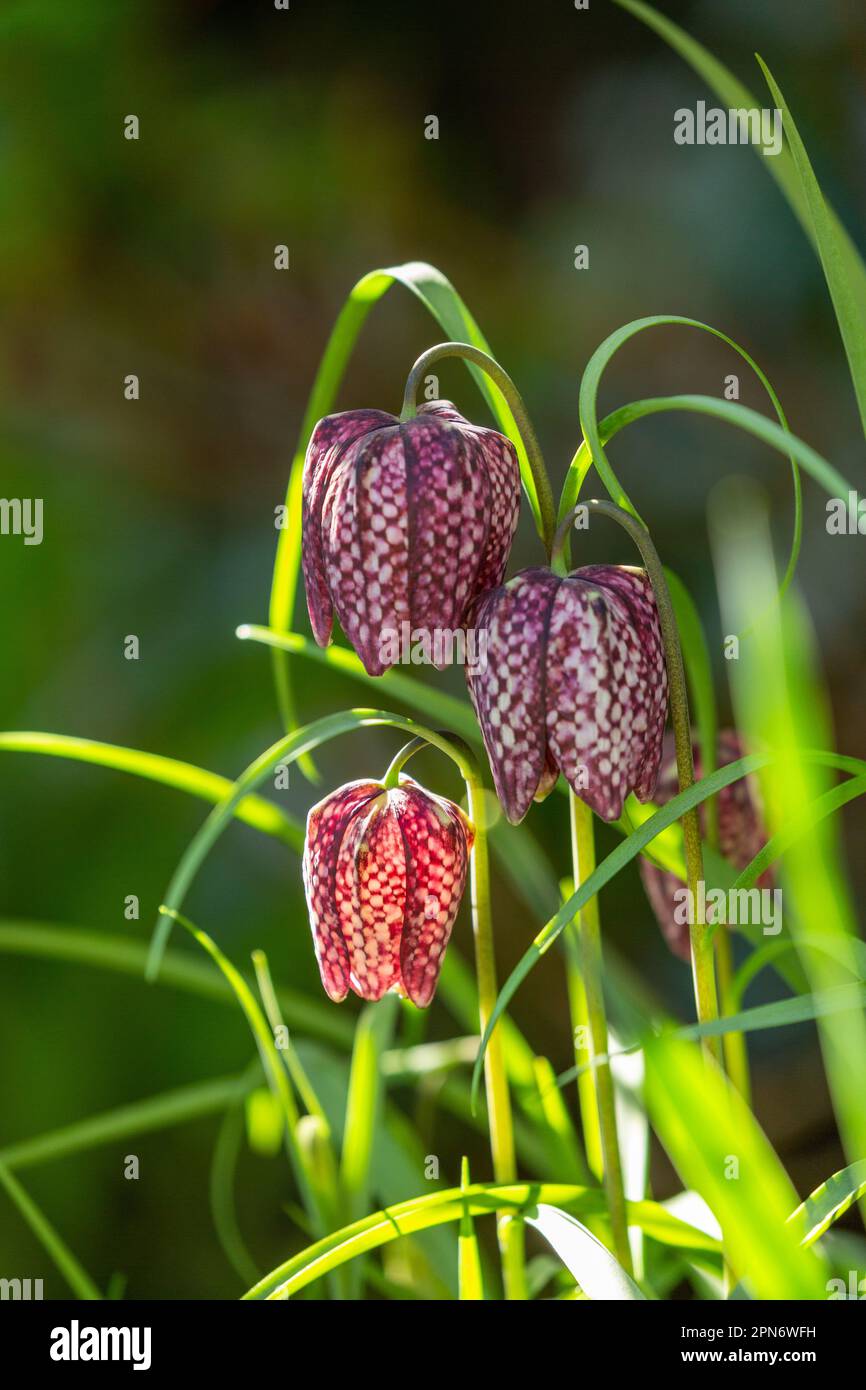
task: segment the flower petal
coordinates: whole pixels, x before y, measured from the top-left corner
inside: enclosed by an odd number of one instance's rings
[[[329,483],[347,448],[372,431],[395,423],[394,417],[377,410],[363,409],[324,417],[315,427],[308,445],[304,464],[302,487],[302,564],[309,615],[314,636],[319,646],[327,646],[331,638],[333,612],[326,574],[321,532],[322,507]]]
[[[658,619],[650,584],[643,572],[608,566],[591,566],[569,575],[562,583],[553,606],[546,653],[547,733],[551,752],[573,790],[605,821],[619,818],[625,798],[633,789],[643,801],[652,794],[661,754],[667,698],[667,684]]]
[[[351,988],[363,999],[373,1002],[395,986],[402,992],[399,954],[406,902],[406,868],[404,842],[388,793],[381,791],[381,795],[354,817],[343,840],[337,866],[335,889],[335,901],[349,958]]]
[[[349,987],[350,961],[335,904],[335,886],[338,857],[347,826],[354,815],[382,791],[379,784],[367,781],[357,781],[340,788],[312,808],[308,815],[302,871],[315,950],[323,985],[329,997],[338,1002],[345,998]]]
[[[504,586],[490,592],[480,602],[470,618],[476,629],[486,631],[486,666],[474,674],[467,670],[467,680],[480,724],[499,799],[510,822],[517,824],[526,814],[545,773],[547,745],[545,717],[545,652],[551,612],[561,581],[547,569],[526,569]]]
[[[441,798],[430,795],[406,777],[399,789],[391,793],[404,842],[407,873],[405,917],[400,952],[403,985],[409,998],[421,1009],[429,1005],[435,991],[444,956],[465,886],[468,857],[473,835],[472,828],[457,807]]]
[[[459,628],[468,602],[475,592],[474,583],[488,540],[491,511],[491,488],[483,452],[472,431],[420,415],[400,427],[406,462],[408,513],[409,606],[413,630],[423,632],[431,645],[436,631],[453,632]],[[436,660],[435,665],[446,666],[448,661]]]

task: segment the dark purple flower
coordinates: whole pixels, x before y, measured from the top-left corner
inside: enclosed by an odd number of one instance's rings
[[[481,598],[470,619],[486,635],[486,667],[467,676],[500,800],[511,823],[523,819],[533,799],[548,794],[560,770],[576,793],[605,821],[619,818],[625,798],[632,790],[643,802],[652,796],[660,763],[667,704],[667,678],[658,614],[651,584],[642,570],[616,566],[587,566],[561,579],[548,569],[530,568]]]
[[[446,401],[422,404],[416,417],[403,423],[388,413],[364,409],[329,416],[317,423],[308,446],[303,475],[303,569],[312,631],[320,647],[330,642],[334,610],[369,675],[380,675],[397,659],[394,647],[405,630],[429,634],[460,629],[468,605],[487,589],[501,582],[518,518],[520,498],[519,470],[514,446],[500,433],[471,425]]]
[[[752,776],[738,780],[717,794],[719,852],[739,871],[747,866],[767,841],[757,784]],[[684,960],[690,959],[689,922],[679,920],[684,914],[677,911],[678,901],[675,895],[683,888],[683,882],[676,874],[663,870],[641,855],[640,872],[644,887],[666,941],[672,951]],[[668,733],[665,737],[661,769],[655,799],[658,805],[665,805],[679,790],[673,735]],[[717,765],[721,768],[742,757],[745,751],[735,730],[720,731],[717,743]],[[758,888],[771,888],[775,880],[773,869],[767,869],[755,883]],[[693,750],[696,779],[702,776],[699,750],[695,743]],[[702,803],[699,809],[701,824],[705,828],[705,807]]]
[[[457,805],[430,793],[404,775],[398,788],[388,790],[374,781],[356,781],[334,791],[309,812],[303,863],[304,884],[317,958],[325,991],[336,1002],[342,1001],[350,988],[364,1000],[378,1001],[389,989],[412,1000],[419,1007],[426,1007],[433,997],[445,952],[464,889],[474,829]]]

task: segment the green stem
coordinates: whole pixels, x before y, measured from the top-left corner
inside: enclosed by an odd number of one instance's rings
[[[470,857],[470,905],[475,951],[480,1033],[484,1034],[498,995],[491,907],[489,862],[483,784],[476,758],[460,739],[450,736],[448,740],[460,753],[451,755],[458,764],[466,786],[468,814],[474,828],[474,839]],[[496,1182],[514,1182],[517,1172],[513,1121],[505,1062],[503,1030],[498,1024],[491,1036],[485,1056],[485,1084],[493,1171]],[[524,1258],[524,1229],[521,1221],[509,1215],[499,1215],[497,1227],[506,1299],[522,1300],[527,1298]],[[385,785],[395,785],[401,768],[412,755],[427,745],[427,740],[420,735],[400,750],[386,773]],[[443,737],[442,749],[449,751]]]
[[[592,897],[579,914],[579,934],[583,982],[585,993],[603,1164],[603,1176],[608,1200],[615,1255],[628,1274],[634,1273],[629,1242],[626,1203],[617,1128],[614,1085],[609,1059],[608,1031],[602,983],[602,952],[598,897]],[[596,867],[592,811],[571,791],[569,795],[572,855],[575,888],[585,881]]]
[[[722,1015],[731,1016],[738,1011],[735,1001],[734,986],[733,953],[729,930],[723,927],[714,933],[715,947]],[[723,1041],[726,1069],[732,1082],[749,1105],[751,1097],[751,1085],[747,1045],[745,1035],[740,1032],[732,1032],[725,1035]]]
[[[681,647],[673,605],[661,561],[647,529],[637,518],[609,501],[591,500],[581,505],[616,522],[626,530],[641,554],[656,600],[665,654],[680,793],[695,785],[688,697]],[[699,886],[704,880],[701,835],[697,809],[693,808],[682,816],[687,879],[691,906],[690,936],[692,967],[697,1016],[699,1023],[714,1022],[719,1017],[712,936],[699,909],[701,898]],[[564,544],[577,508],[562,521],[554,541],[551,564],[555,571],[562,569]],[[704,1038],[704,1049],[721,1065],[722,1055],[719,1038]]]
[[[483,1036],[495,1005],[498,993],[491,912],[489,864],[483,786],[476,769],[466,780],[469,816],[476,830],[470,861],[470,895],[478,990],[480,1031]],[[516,1177],[516,1161],[511,1104],[505,1066],[503,1031],[498,1023],[490,1038],[485,1058],[485,1083],[494,1178],[498,1182],[513,1182]],[[499,1215],[497,1225],[506,1299],[523,1301],[527,1296],[524,1262],[524,1227],[517,1217]]]
[[[432,347],[418,358],[408,376],[400,419],[405,422],[416,415],[416,398],[421,381],[434,363],[444,358],[453,357],[464,359],[482,369],[503,395],[512,413],[524,445],[537,498],[540,533],[549,556],[556,527],[556,514],[551,487],[538,440],[523,400],[512,380],[500,365],[488,354],[468,343],[446,342]]]

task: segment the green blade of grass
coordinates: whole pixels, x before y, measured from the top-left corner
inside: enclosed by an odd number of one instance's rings
[[[600,891],[662,831],[682,817],[684,811],[699,805],[725,787],[773,762],[772,753],[753,753],[735,761],[696,782],[685,792],[679,793],[636,828],[601,862],[575,893],[567,899],[536,936],[502,987],[481,1042],[473,1074],[472,1093],[476,1098],[480,1079],[480,1070],[490,1034],[528,974],[551,947],[586,901]],[[805,761],[842,770],[862,770],[865,764],[860,760],[822,750],[800,749],[797,756]]]
[[[850,257],[837,220],[827,207],[804,145],[784,97],[772,74],[760,55],[756,56],[776,105],[783,113],[784,129],[802,194],[814,231],[815,243],[832,301],[848,362],[863,428],[866,433],[866,315],[862,294],[857,294],[857,278],[849,279]]]
[[[434,267],[420,261],[371,271],[358,281],[341,309],[323,354],[303,418],[298,442],[292,462],[286,498],[287,525],[279,531],[271,589],[269,623],[278,633],[291,629],[295,615],[300,569],[301,541],[301,483],[306,448],[316,422],[333,410],[342,378],[360,332],[370,310],[394,284],[399,283],[419,299],[450,340],[467,342],[492,355],[491,349],[471,313],[450,282]],[[473,364],[466,363],[497,424],[516,446],[522,476],[538,531],[542,533],[540,509],[523,441],[508,405],[498,388]],[[278,703],[287,733],[297,726],[287,656],[275,650],[273,664]],[[299,762],[306,775],[316,780],[315,766],[305,754]]]
[[[835,1173],[809,1195],[806,1199],[792,1214],[789,1220],[798,1229],[805,1229],[802,1243],[809,1245],[817,1240],[866,1193],[866,1160],[859,1160],[843,1170]]]
[[[612,499],[635,515],[639,515],[613,471],[604,449],[605,437],[604,426],[599,427],[597,409],[598,392],[602,376],[614,355],[635,335],[650,328],[670,326],[681,326],[700,330],[723,341],[747,363],[762,385],[773,407],[782,430],[788,433],[788,423],[780,401],[766,374],[744,348],[722,331],[700,321],[676,315],[654,315],[633,321],[616,330],[595,350],[584,371],[579,392],[579,411],[583,441],[568,470],[562,492],[559,510],[560,522],[576,503],[590,463],[594,464]],[[797,458],[789,452],[794,493],[794,533],[783,587],[787,587],[795,571],[800,548],[802,531],[802,492]],[[623,419],[620,428],[637,416]]]
[[[757,605],[761,615],[752,640],[741,644],[739,661],[729,663],[737,726],[750,746],[763,746],[773,752],[760,777],[766,824],[771,835],[783,833],[791,814],[813,805],[826,790],[827,775],[803,749],[831,739],[829,705],[820,675],[815,639],[805,610],[794,590],[779,605],[765,606],[776,582],[767,508],[758,490],[744,483],[719,493],[712,510],[710,532],[723,618],[729,632],[740,631]],[[816,820],[783,862],[784,895],[796,908],[786,914],[786,923],[812,991],[820,993],[857,973],[857,920],[832,815]],[[862,1009],[830,1014],[819,1020],[819,1037],[839,1131],[850,1163],[866,1154],[866,1018]],[[804,939],[805,933],[818,933],[832,950],[814,950]]]
[[[102,1298],[100,1291],[83,1267],[27,1192],[4,1164],[0,1161],[0,1184],[8,1196],[78,1298],[83,1300],[98,1301]]]
[[[764,158],[761,144],[753,146],[763,168],[777,183],[822,262],[838,315],[841,307],[845,323],[838,317],[843,339],[850,338],[854,357],[849,359],[862,420],[866,421],[864,407],[863,343],[866,320],[866,265],[848,233],[833,210],[822,196],[788,112],[783,117],[789,144],[771,158]],[[761,101],[704,47],[678,26],[640,0],[614,0],[655,31],[702,77],[729,109],[760,109]],[[813,204],[817,205],[818,217],[816,221]]]
[[[460,1301],[484,1301],[484,1288],[479,1245],[471,1212],[468,1203],[460,1221],[458,1239],[458,1297]],[[471,1185],[468,1157],[463,1156],[461,1163],[461,1192],[465,1194]]]
[[[235,1176],[244,1130],[244,1103],[247,1095],[258,1084],[262,1074],[260,1059],[257,1055],[244,1074],[236,1079],[234,1088],[222,1118],[212,1156],[209,1186],[210,1209],[217,1237],[229,1263],[245,1287],[259,1278],[260,1270],[253,1259],[243,1238],[238,1221],[235,1203]]]
[[[532,1211],[540,1201],[582,1215],[602,1215],[606,1209],[606,1198],[600,1190],[572,1185],[537,1183],[498,1184],[479,1183],[464,1189],[452,1188],[402,1202],[368,1216],[346,1228],[332,1233],[274,1269],[244,1295],[248,1299],[287,1298],[348,1260],[394,1240],[445,1223],[462,1220],[467,1210],[473,1218],[508,1210],[519,1216]],[[672,1215],[657,1203],[646,1201],[629,1205],[629,1221],[645,1230],[653,1238],[678,1248],[717,1251],[719,1246],[714,1238]]]
[[[93,740],[43,732],[15,731],[0,733],[0,751],[27,752],[69,759],[129,773],[163,785],[185,791],[206,801],[219,802],[233,786],[229,779],[179,760]],[[276,805],[258,796],[249,796],[237,805],[234,812],[236,817],[257,829],[282,840],[298,851],[303,848],[303,828]]]
[[[50,924],[34,921],[0,920],[0,953],[15,954],[33,958],[57,959],[142,978],[147,958],[147,946],[142,942],[104,933],[91,932],[69,925]],[[351,1020],[324,1002],[309,999],[298,991],[281,987],[277,992],[279,1004],[290,1026],[310,1036],[331,1042],[344,1049],[351,1047],[353,1028]],[[190,955],[176,951],[168,951],[163,958],[159,982],[223,1004],[233,1003],[234,995],[224,978]]]
[[[246,980],[207,934],[174,909],[164,907],[160,910],[186,929],[212,959],[229,984],[249,1026],[258,1050],[269,1087],[280,1107],[283,1120],[285,1145],[290,1164],[308,1215],[314,1227],[319,1229],[321,1214],[315,1201],[313,1190],[297,1140],[298,1111],[287,1073],[276,1049],[274,1039],[262,1010]]]
[[[664,1036],[646,1044],[646,1100],[653,1126],[685,1185],[702,1195],[722,1226],[726,1255],[737,1278],[746,1282],[756,1297],[764,1299],[820,1299],[826,1297],[826,1266],[822,1258],[801,1246],[799,1232],[787,1222],[797,1196],[775,1153],[740,1095],[694,1045]]]
[[[32,1138],[17,1141],[0,1150],[0,1162],[17,1171],[85,1151],[103,1144],[114,1143],[129,1136],[150,1133],[223,1111],[237,1096],[240,1082],[237,1076],[227,1076],[179,1087],[159,1095],[130,1103]]]
[[[357,1020],[347,1095],[339,1178],[342,1203],[347,1221],[356,1220],[369,1204],[374,1138],[380,1119],[383,1095],[382,1074],[382,1056],[391,1039],[396,1021],[397,996],[390,994],[377,1003],[365,1006]],[[347,1285],[347,1297],[357,1297],[363,1273],[359,1265],[351,1268]]]
[[[526,1216],[526,1223],[538,1231],[555,1251],[587,1297],[593,1300],[624,1301],[644,1300],[643,1293],[610,1252],[591,1232],[574,1217],[554,1206],[539,1202],[534,1213]]]

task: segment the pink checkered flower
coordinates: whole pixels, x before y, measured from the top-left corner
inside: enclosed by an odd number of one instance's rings
[[[396,635],[408,629],[425,633],[459,630],[471,601],[502,580],[518,518],[520,495],[519,469],[513,444],[497,432],[470,424],[446,401],[422,404],[416,417],[405,422],[380,410],[362,409],[329,416],[317,423],[308,446],[303,475],[303,568],[310,619],[316,643],[325,647],[331,640],[334,611],[369,675],[381,675],[395,660]]]
[[[465,886],[469,853],[475,830],[458,806],[446,799],[430,793],[404,775],[392,790],[374,781],[357,781],[343,786],[319,802],[308,815],[303,865],[304,884],[317,959],[325,991],[336,1003],[344,1000],[350,988],[364,1000],[378,1001],[389,989],[425,1008],[433,997],[445,952]]]
[[[476,629],[486,632],[486,667],[466,674],[501,803],[510,822],[522,821],[533,799],[541,799],[551,790],[560,770],[571,787],[599,816],[608,821],[620,817],[625,797],[632,791],[644,802],[653,794],[662,752],[668,684],[657,608],[651,584],[643,570],[616,566],[587,566],[561,578],[546,568],[528,568],[480,599],[471,617]]]
[[[753,776],[741,779],[722,789],[716,796],[720,853],[738,870],[744,869],[767,842],[758,786]],[[673,953],[687,961],[690,956],[690,938],[688,922],[678,920],[676,893],[683,888],[683,882],[676,874],[662,869],[642,855],[639,862],[642,882],[665,940]],[[664,741],[661,769],[655,796],[656,804],[665,805],[679,790],[673,734],[667,734]],[[717,767],[724,767],[745,755],[738,733],[732,730],[724,730],[719,733],[717,744]],[[771,888],[775,882],[775,874],[770,867],[755,881],[758,889]],[[699,749],[694,743],[693,751],[696,779],[702,776]],[[701,804],[698,811],[703,828],[705,824],[705,805]]]

